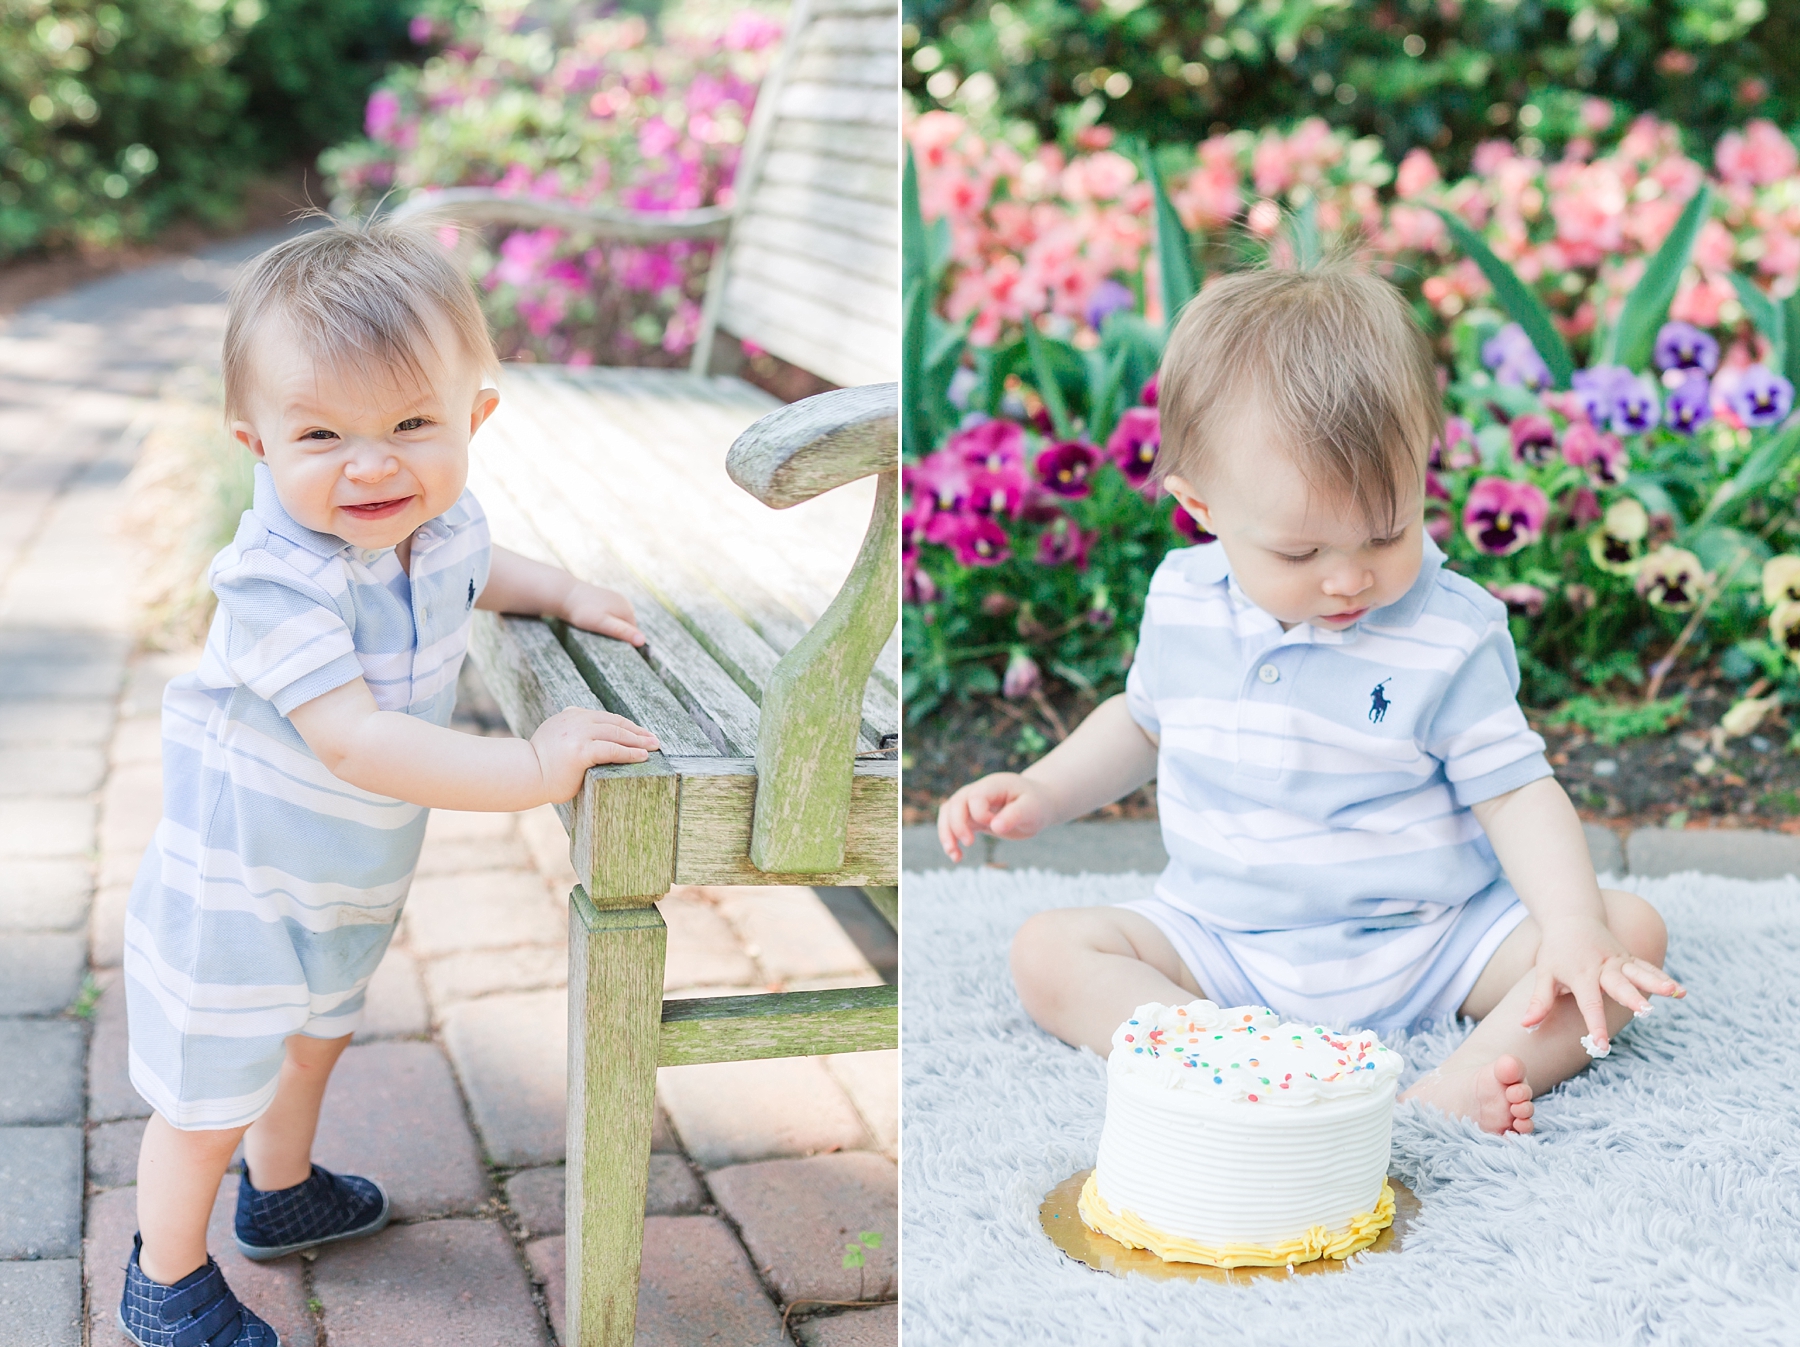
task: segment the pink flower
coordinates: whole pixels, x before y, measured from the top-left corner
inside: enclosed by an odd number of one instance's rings
[[[958,518],[955,526],[946,540],[954,551],[959,564],[965,567],[990,566],[997,565],[1011,558],[1010,541],[1005,531],[990,518],[980,515],[966,515]]]
[[[1041,670],[1023,646],[1017,646],[1012,649],[1002,682],[1002,695],[1008,699],[1015,700],[1027,697],[1041,685]]]
[[[1551,460],[1556,450],[1555,430],[1548,418],[1535,414],[1526,414],[1514,418],[1509,428],[1513,455],[1516,460],[1530,466],[1541,466]]]
[[[1072,565],[1078,570],[1086,571],[1088,564],[1088,552],[1099,532],[1084,532],[1075,521],[1065,514],[1059,514],[1039,536],[1036,553],[1037,564],[1048,566]]]
[[[1073,202],[1106,201],[1118,198],[1137,177],[1137,170],[1132,161],[1113,151],[1104,151],[1076,158],[1063,173],[1061,183],[1063,194]]]
[[[1086,497],[1091,492],[1091,475],[1100,462],[1100,452],[1092,445],[1078,439],[1056,443],[1038,454],[1035,465],[1038,480],[1048,490],[1068,498]]]
[[[1427,151],[1416,146],[1405,155],[1396,173],[1395,184],[1396,194],[1404,201],[1424,195],[1443,181],[1435,162]]]
[[[1592,134],[1607,130],[1612,125],[1615,115],[1615,109],[1609,100],[1598,98],[1588,98],[1583,100],[1580,109],[1580,118],[1583,127]]]
[[[1506,604],[1509,612],[1535,617],[1541,614],[1547,598],[1546,592],[1537,586],[1526,583],[1514,583],[1503,586],[1490,582],[1485,586],[1489,592]]]
[[[1159,415],[1154,408],[1139,406],[1124,411],[1109,438],[1106,447],[1108,455],[1134,488],[1141,488],[1149,478],[1160,443]]]
[[[1548,502],[1542,491],[1532,483],[1488,476],[1476,482],[1465,505],[1463,523],[1465,535],[1478,550],[1491,555],[1509,555],[1532,543],[1540,536],[1548,514]]]
[[[1562,445],[1563,456],[1569,464],[1586,469],[1588,477],[1597,486],[1617,485],[1628,475],[1625,450],[1619,437],[1600,431],[1586,421],[1578,421],[1569,426]]]
[[[1205,531],[1192,516],[1179,502],[1172,502],[1170,522],[1176,533],[1192,544],[1205,544],[1215,541],[1215,536]]]
[[[435,20],[430,15],[418,14],[409,21],[408,30],[410,40],[417,46],[426,46],[433,40],[436,30]]]
[[[1784,133],[1773,123],[1765,119],[1750,121],[1743,133],[1728,132],[1720,138],[1715,150],[1715,165],[1725,183],[1749,186],[1764,186],[1794,175],[1800,167],[1800,155]]]
[[[390,90],[381,87],[370,95],[365,112],[365,132],[372,139],[392,144],[390,134],[399,119],[401,105],[398,95]]]
[[[734,14],[728,22],[722,40],[725,49],[737,51],[758,51],[778,41],[782,35],[782,24],[757,11],[743,10]]]
[[[994,418],[957,432],[946,441],[945,449],[960,456],[965,461],[994,473],[1023,465],[1024,431],[1017,423],[1001,418]]]

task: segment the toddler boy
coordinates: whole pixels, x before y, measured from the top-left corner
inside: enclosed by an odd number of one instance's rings
[[[206,1249],[205,1229],[224,1171],[241,1137],[246,1161],[236,1209],[236,1244],[251,1259],[267,1259],[380,1230],[389,1216],[380,1184],[313,1166],[309,1154],[329,1073],[360,1022],[366,988],[394,932],[420,851],[429,807],[513,812],[573,797],[589,765],[645,760],[655,736],[615,714],[568,709],[548,719],[528,741],[475,737],[447,729],[474,609],[559,617],[576,626],[642,645],[627,599],[491,545],[483,512],[466,487],[469,440],[495,408],[497,359],[472,286],[427,230],[378,224],[320,228],[274,248],[250,264],[231,293],[222,362],[231,434],[256,457],[254,503],[208,573],[219,602],[199,670],[170,683],[163,704],[164,814],[127,904],[124,963],[132,1083],[154,1109],[141,1144],[137,1196],[139,1222],[119,1316],[127,1335],[145,1347],[274,1347],[276,1333],[233,1295]]]
[[[1400,294],[1380,278],[1336,263],[1311,270],[1242,272],[1213,280],[1180,317],[1160,365],[1158,477],[1214,542],[1170,552],[1153,575],[1127,692],[1104,703],[1051,753],[1021,774],[996,773],[961,788],[939,810],[939,839],[957,860],[979,830],[1014,839],[1083,815],[1154,778],[1169,864],[1151,896],[1117,906],[1044,911],[1024,923],[1012,947],[1012,968],[1024,1007],[1051,1034],[1106,1054],[1117,1026],[1142,1002],[1261,1004],[1300,1021],[1392,1031],[1460,1015],[1481,1021],[1459,1048],[1407,1093],[1496,1133],[1532,1131],[1532,1098],[1588,1064],[1584,1031],[1597,1054],[1652,994],[1685,995],[1661,969],[1666,929],[1653,908],[1632,893],[1599,889],[1578,817],[1517,705],[1518,672],[1503,603],[1446,566],[1423,526],[1424,467],[1443,418],[1433,359]]]

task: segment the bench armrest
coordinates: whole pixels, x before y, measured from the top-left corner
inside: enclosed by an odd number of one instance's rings
[[[788,508],[838,486],[898,466],[898,384],[889,383],[839,389],[795,402],[761,418],[739,436],[728,453],[727,470],[733,481],[768,506],[778,509]]]
[[[730,212],[716,207],[674,212],[647,212],[600,206],[582,206],[496,192],[486,188],[456,188],[417,192],[389,214],[393,220],[424,218],[480,225],[553,226],[596,236],[633,242],[657,242],[678,239],[722,239],[729,228]]]

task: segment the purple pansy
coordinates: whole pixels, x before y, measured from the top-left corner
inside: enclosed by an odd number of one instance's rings
[[[1759,364],[1745,369],[1726,395],[1727,402],[1747,427],[1757,428],[1773,425],[1785,419],[1793,407],[1794,389],[1790,381]]]
[[[1461,417],[1452,416],[1445,419],[1442,436],[1432,441],[1429,464],[1433,469],[1454,471],[1470,466],[1478,461],[1478,451],[1472,428],[1467,420]]]
[[[1089,326],[1096,331],[1101,330],[1107,317],[1115,312],[1133,309],[1136,303],[1136,297],[1130,288],[1115,279],[1109,278],[1100,283],[1091,294],[1085,313]]]
[[[1671,430],[1684,435],[1691,435],[1700,426],[1712,418],[1712,405],[1711,386],[1706,375],[1695,369],[1671,391],[1666,403],[1665,423]]]
[[[965,567],[998,565],[1011,557],[1008,535],[996,522],[986,516],[966,515],[957,518],[948,537],[941,539],[954,549],[959,564]]]
[[[1628,474],[1626,452],[1618,436],[1602,432],[1586,422],[1574,422],[1565,433],[1562,453],[1566,463],[1585,469],[1590,480],[1599,486],[1611,486],[1623,481]]]
[[[1490,582],[1486,586],[1487,590],[1506,604],[1509,612],[1535,617],[1541,614],[1547,598],[1545,591],[1537,586],[1523,582],[1501,585]]]
[[[1509,426],[1514,459],[1529,466],[1541,466],[1553,460],[1557,448],[1555,430],[1548,418],[1537,414],[1524,414],[1515,418]]]
[[[960,455],[945,449],[939,449],[906,470],[906,486],[914,494],[915,500],[928,499],[930,503],[929,514],[953,514],[961,510],[970,500],[975,469]]]
[[[1643,433],[1655,428],[1660,421],[1662,408],[1660,392],[1657,384],[1647,376],[1635,376],[1618,382],[1615,387],[1615,398],[1608,428],[1617,433]]]
[[[1481,358],[1484,365],[1493,372],[1496,381],[1536,389],[1546,387],[1550,382],[1550,371],[1519,323],[1508,323],[1482,345]]]
[[[1022,465],[1024,456],[1024,430],[1019,424],[1008,420],[995,418],[982,420],[966,427],[949,437],[944,448],[973,465],[978,465],[990,472],[999,472],[1009,465]]]
[[[1661,370],[1699,370],[1709,376],[1718,368],[1719,346],[1713,337],[1698,327],[1685,322],[1672,321],[1662,325],[1655,340],[1653,357],[1656,367]]]
[[[1106,452],[1133,488],[1141,488],[1149,478],[1160,443],[1159,415],[1153,407],[1133,407],[1123,413],[1107,441]]]
[[[1039,453],[1034,464],[1038,479],[1046,489],[1066,498],[1079,498],[1087,496],[1091,489],[1091,477],[1101,460],[1100,451],[1085,441],[1071,440],[1058,443]]]
[[[1463,521],[1465,535],[1478,550],[1491,555],[1505,556],[1521,549],[1540,537],[1548,512],[1548,500],[1539,488],[1528,482],[1489,477],[1474,483],[1465,506]]]
[[[1624,366],[1598,366],[1588,369],[1575,371],[1572,377],[1572,388],[1584,414],[1591,423],[1598,425],[1609,422],[1612,418],[1619,395],[1625,386],[1637,383],[1636,376]]]
[[[1078,570],[1086,570],[1088,563],[1088,552],[1098,534],[1086,532],[1070,517],[1062,515],[1051,523],[1038,538],[1036,556],[1038,564],[1047,566],[1072,565]]]

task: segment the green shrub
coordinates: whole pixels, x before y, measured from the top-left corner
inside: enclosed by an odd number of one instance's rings
[[[1361,135],[1378,135],[1394,160],[1414,146],[1428,146],[1451,171],[1464,171],[1476,142],[1495,134],[1537,136],[1553,144],[1577,131],[1581,102],[1595,96],[1672,119],[1708,146],[1725,130],[1759,114],[1789,125],[1800,115],[1800,12],[1760,0],[1341,0],[1088,0],[910,0],[904,86],[925,106],[1032,121],[1046,138],[1098,121],[1155,142],[1200,140],[1215,126],[1254,127],[1316,113]]]

